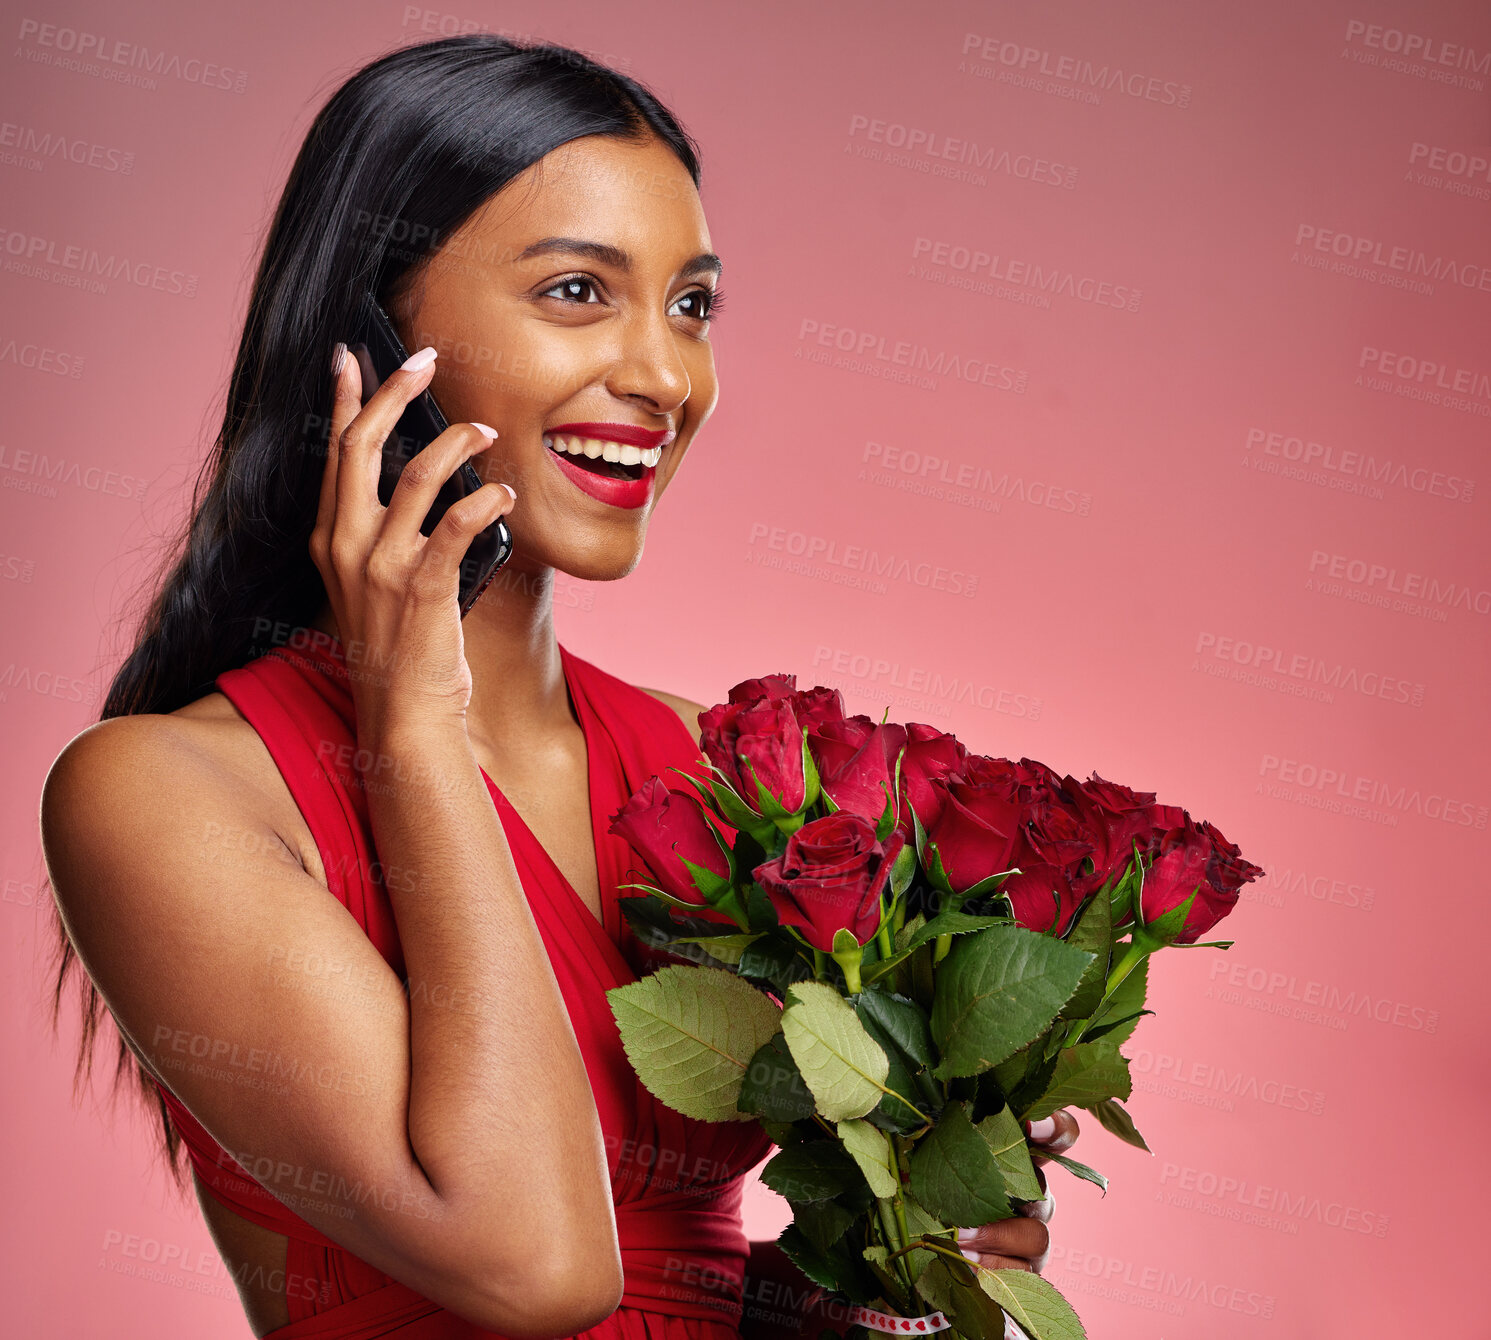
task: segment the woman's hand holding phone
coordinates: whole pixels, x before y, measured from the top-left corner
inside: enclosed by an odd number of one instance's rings
[[[404,466],[387,508],[380,502],[378,490],[384,444],[409,402],[428,387],[436,361],[433,347],[418,351],[362,404],[362,379],[357,360],[343,353],[334,384],[334,400],[317,519],[308,545],[323,579],[350,674],[360,736],[380,738],[392,730],[458,724],[463,731],[472,689],[458,602],[461,563],[473,538],[514,506],[515,494],[506,484],[489,483],[450,507],[427,538],[419,530],[442,485],[466,460],[493,444],[496,431],[474,423],[454,423]]]

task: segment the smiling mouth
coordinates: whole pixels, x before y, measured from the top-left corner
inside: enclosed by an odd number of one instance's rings
[[[663,448],[640,448],[607,440],[568,434],[544,434],[543,441],[547,449],[563,456],[572,464],[593,473],[619,479],[639,480],[659,462]]]

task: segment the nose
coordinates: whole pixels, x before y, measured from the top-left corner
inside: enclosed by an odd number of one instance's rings
[[[652,413],[670,414],[686,402],[691,392],[691,382],[678,345],[679,337],[662,312],[634,312],[625,323],[617,356],[606,377],[607,389],[617,398],[640,403]]]

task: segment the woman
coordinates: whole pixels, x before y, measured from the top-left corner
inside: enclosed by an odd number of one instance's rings
[[[652,1102],[626,1066],[602,993],[647,966],[616,912],[616,886],[638,862],[607,821],[648,775],[697,762],[697,703],[628,685],[561,648],[552,627],[553,573],[616,580],[637,566],[650,516],[717,401],[708,325],[720,303],[693,142],[646,88],[571,51],[475,34],[401,49],[361,70],[332,97],[309,130],[265,243],[214,457],[184,545],[94,726],[70,743],[50,770],[42,801],[43,838],[61,926],[58,992],[77,961],[87,970],[88,1044],[105,1004],[121,1031],[120,1058],[155,1101],[172,1166],[185,1141],[200,1205],[258,1336],[653,1335],[715,1339],[826,1317],[772,1243],[748,1244],[739,1226],[741,1179],[771,1148],[753,1123],[694,1123]],[[414,356],[365,400],[358,360],[343,356],[362,288],[372,287]],[[405,469],[386,509],[376,493],[381,449],[407,402],[429,388],[452,425]],[[502,515],[515,535],[514,555],[463,622],[454,597],[466,545]],[[986,1264],[1041,1266],[1050,1200],[1029,1216],[978,1231]],[[425,538],[419,530],[441,483],[468,460],[485,481]],[[1069,1146],[1077,1126],[1061,1112],[1050,1147]]]

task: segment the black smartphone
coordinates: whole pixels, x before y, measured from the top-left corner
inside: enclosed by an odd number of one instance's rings
[[[384,445],[379,487],[379,499],[387,507],[404,466],[449,426],[447,420],[428,389],[410,401]],[[371,292],[364,292],[361,325],[347,348],[359,362],[364,403],[409,356],[384,309]],[[512,553],[512,537],[504,517],[500,517],[472,539],[460,568],[459,607],[463,618]],[[420,530],[428,537],[451,504],[479,489],[483,483],[468,460],[444,482]]]

